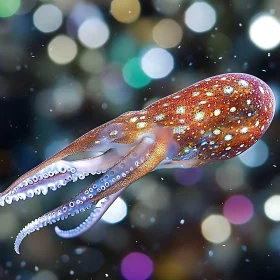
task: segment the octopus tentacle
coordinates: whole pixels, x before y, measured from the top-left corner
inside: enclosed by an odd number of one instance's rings
[[[0,198],[0,206],[4,206],[5,202],[11,204],[13,201],[24,200],[29,197],[33,197],[34,195],[47,194],[49,189],[54,191],[66,185],[70,182],[75,182],[79,179],[82,180],[90,174],[93,175],[103,173],[111,167],[120,157],[114,150],[111,150],[99,156],[82,160],[71,161],[61,160],[50,165],[41,170],[31,177],[24,180]]]
[[[30,223],[22,229],[16,238],[15,245],[15,250],[19,255],[19,246],[25,237],[36,230],[38,230],[45,226],[66,218],[70,215],[74,216],[80,212],[92,207],[93,204],[97,204],[99,200],[123,189],[140,178],[145,174],[153,170],[170,152],[170,143],[173,143],[171,131],[168,129],[155,127],[154,137],[145,137],[124,157],[120,160],[102,176],[92,184],[87,187],[67,203],[46,214]],[[174,151],[172,147],[172,154]]]
[[[53,166],[59,165],[59,161],[73,155],[91,150],[97,152],[106,152],[111,148],[110,145],[112,142],[122,137],[122,134],[116,135],[111,136],[106,138],[104,135],[104,130],[111,128],[113,129],[119,125],[111,121],[94,129],[83,135],[74,141],[66,147],[37,166],[32,169],[21,176],[15,181],[4,191],[0,195],[0,206],[3,206],[7,196],[7,201],[9,204],[12,200],[8,197],[12,194],[15,194],[21,187],[25,187],[34,183],[34,178],[36,182],[39,180],[38,174],[40,171],[48,169],[48,167]],[[16,197],[13,199],[17,200],[21,198]],[[65,173],[63,168],[61,173]],[[47,172],[45,175],[49,177]]]
[[[74,228],[73,229],[65,230],[60,229],[57,225],[55,228],[55,231],[57,235],[63,238],[73,238],[78,236],[82,234],[88,230],[98,222],[107,210],[120,195],[123,190],[121,190],[105,198],[98,202],[96,206],[87,218],[81,224]],[[100,202],[100,206],[99,207],[97,206]]]
[[[54,210],[49,212],[38,218],[29,223],[21,230],[17,236],[14,244],[14,248],[17,254],[19,254],[19,248],[21,243],[26,236],[30,234],[36,230],[39,230],[44,227],[50,224],[57,222],[57,221],[67,219],[70,215],[73,216],[88,209],[92,207],[92,203],[89,201],[85,202],[83,202],[83,206],[79,206],[78,204],[74,205],[73,206],[69,204],[70,207],[62,206],[64,207],[59,207]]]

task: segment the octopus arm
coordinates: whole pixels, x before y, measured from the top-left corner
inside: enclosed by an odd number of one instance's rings
[[[24,238],[31,233],[48,225],[75,215],[94,206],[103,198],[118,192],[125,188],[154,169],[166,156],[170,151],[170,143],[172,143],[172,134],[170,130],[162,127],[155,127],[153,137],[144,137],[129,151],[127,155],[117,161],[103,176],[83,190],[68,202],[36,219],[23,228],[17,236],[14,245],[15,250],[19,255],[19,247]]]
[[[2,193],[0,199],[0,205],[3,206],[5,202],[9,204],[20,199],[24,200],[27,198],[32,198],[34,195],[47,194],[49,190],[55,191],[63,186],[66,186],[70,182],[75,182],[78,180],[82,180],[90,174],[93,175],[103,173],[111,167],[112,167],[117,160],[121,158],[121,155],[112,149],[96,157],[73,161],[61,160],[54,163],[41,170],[27,180],[24,180],[19,184],[14,187],[8,192]]]
[[[65,230],[60,229],[57,225],[55,228],[55,231],[57,235],[63,238],[73,238],[78,236],[84,233],[92,227],[100,220],[107,210],[120,195],[121,193],[124,189],[121,190],[111,195],[100,200],[96,206],[87,218],[81,224],[74,228],[73,229]],[[100,204],[99,206],[97,205]]]

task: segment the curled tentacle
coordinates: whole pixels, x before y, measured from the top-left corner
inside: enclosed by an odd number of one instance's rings
[[[73,238],[78,236],[82,234],[88,230],[98,222],[107,210],[120,195],[120,193],[124,190],[121,190],[117,192],[107,197],[106,197],[100,201],[100,206],[96,205],[96,206],[92,211],[85,221],[84,221],[78,226],[72,229],[68,230],[64,230],[60,229],[57,225],[55,228],[55,231],[57,235],[63,238]]]
[[[126,156],[116,162],[116,164],[112,167],[101,177],[82,191],[67,203],[46,214],[30,223],[22,229],[16,238],[15,245],[15,251],[19,254],[19,247],[24,238],[29,234],[46,226],[60,220],[65,219],[70,215],[74,215],[91,207],[103,198],[120,191],[133,182],[137,180],[147,173],[153,170],[166,156],[169,152],[170,142],[172,143],[170,130],[162,128],[156,128],[154,137],[145,137],[133,148],[129,152]],[[174,153],[173,148],[171,153]]]
[[[62,220],[67,219],[69,215],[73,216],[92,207],[93,203],[89,201],[83,201],[83,205],[81,207],[78,203],[74,204],[71,201],[66,207],[66,203],[64,206],[56,208],[55,210],[51,211],[36,219],[28,224],[21,230],[17,236],[14,244],[14,248],[17,254],[19,254],[19,248],[21,243],[26,236],[30,234],[36,230],[39,230],[49,224],[52,224],[60,220]]]

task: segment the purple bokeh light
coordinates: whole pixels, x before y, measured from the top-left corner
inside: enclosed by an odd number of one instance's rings
[[[148,279],[151,275],[153,271],[153,263],[151,259],[146,255],[142,253],[134,252],[133,252],[129,254],[122,260],[121,267],[121,272],[125,279],[130,280],[143,280]]]
[[[185,186],[190,186],[200,181],[203,175],[203,168],[201,167],[196,167],[198,168],[184,169],[178,169],[174,171],[174,177],[177,182]]]
[[[227,218],[230,223],[235,224],[243,224],[247,222],[252,218],[254,209],[253,206],[252,202],[246,197],[242,195],[232,195],[225,203],[223,209],[224,216]]]

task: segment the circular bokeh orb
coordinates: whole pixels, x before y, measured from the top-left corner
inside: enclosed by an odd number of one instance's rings
[[[57,30],[62,24],[63,20],[63,16],[61,11],[55,6],[51,4],[47,4],[39,7],[35,12],[33,16],[33,22],[36,28],[42,32],[47,33],[53,32]]]
[[[175,47],[180,43],[183,36],[183,32],[181,27],[177,22],[172,19],[164,19],[160,21],[159,21],[157,25],[153,28],[153,38],[154,40],[160,47],[165,48],[171,48]],[[168,36],[165,35],[168,34]]]
[[[203,235],[205,239],[213,243],[222,243],[228,239],[231,233],[231,228],[230,224],[226,218],[220,215],[210,215],[202,222],[201,227],[202,235]]]
[[[213,8],[212,6],[205,2],[200,1],[192,4],[186,11],[184,17],[185,24],[193,31],[199,33],[205,32],[209,30],[215,25],[216,21],[216,12]]]
[[[174,61],[173,57],[169,52],[164,49],[160,48],[152,48],[142,56],[141,65],[143,70],[149,77],[153,79],[157,79],[165,77],[173,70],[174,66]]]
[[[151,259],[146,255],[142,253],[137,252],[133,252],[129,254],[122,260],[121,267],[121,272],[123,276],[126,280],[144,280],[149,278],[153,272],[153,263]]]
[[[127,213],[127,206],[123,199],[122,200],[119,196],[109,208],[102,217],[102,220],[108,223],[112,224],[117,223],[124,219],[126,217]]]
[[[190,186],[195,184],[201,180],[203,176],[203,168],[201,167],[196,167],[198,168],[180,169],[176,169],[173,174],[174,174],[175,180],[179,183],[185,186]]]
[[[280,44],[280,24],[277,18],[271,15],[261,14],[257,16],[256,16],[251,22],[249,30],[249,35],[251,40],[255,45],[261,49],[268,50],[272,49],[276,47]]]
[[[265,201],[264,207],[264,211],[267,217],[272,220],[275,221],[280,221],[280,195],[273,195]]]
[[[252,202],[246,197],[242,195],[232,195],[225,203],[223,209],[223,213],[230,223],[235,224],[243,224],[247,222],[252,218],[254,209],[253,206]]]
[[[57,64],[61,64],[61,65],[70,63],[76,56],[77,54],[77,46],[74,40],[69,37],[70,36],[62,35],[58,35],[49,43],[48,48],[48,54],[52,61],[53,61]]]
[[[99,48],[105,44],[109,38],[109,33],[110,35],[109,29],[106,23],[102,20],[98,18],[90,18],[85,21],[81,25],[78,30],[78,37],[82,44],[88,48],[93,49]]]
[[[114,18],[118,21],[122,23],[131,23],[135,21],[139,18],[141,10],[141,6],[139,1],[137,0],[113,0],[111,3],[111,12]]]
[[[21,1],[19,0],[0,0],[0,18],[4,18],[9,17],[15,14],[20,7]]]
[[[242,162],[245,165],[252,168],[261,166],[262,165],[265,163],[269,156],[269,150],[267,144],[262,140],[258,140],[256,143],[247,150],[238,156],[238,157]]]
[[[128,61],[124,66],[122,70],[123,77],[127,84],[134,88],[140,88],[145,86],[149,84],[151,80],[151,78],[147,76],[144,72],[141,67],[141,59],[137,57],[135,57]]]

